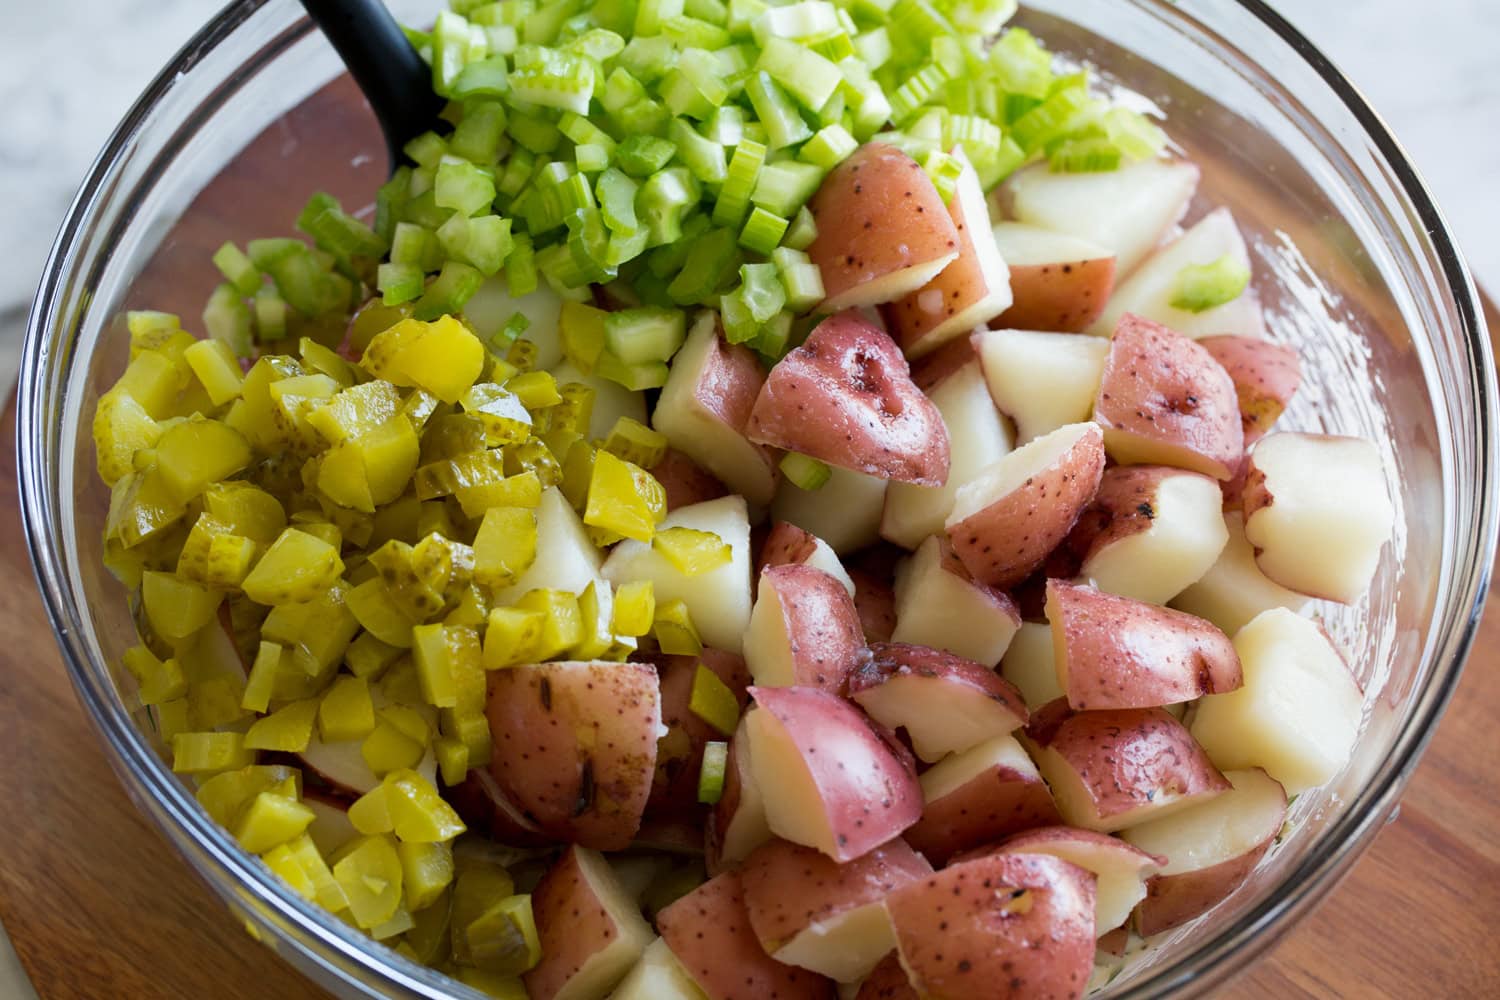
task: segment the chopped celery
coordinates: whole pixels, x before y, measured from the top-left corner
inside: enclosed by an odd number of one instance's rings
[[[732,558],[732,547],[715,533],[683,527],[673,527],[656,532],[652,540],[652,547],[666,558],[671,565],[686,576],[695,577],[728,564]]]
[[[682,344],[686,334],[686,316],[681,310],[646,306],[607,313],[604,319],[605,342],[609,351],[627,365],[669,360]]]
[[[209,298],[202,315],[204,328],[211,338],[224,342],[237,356],[247,357],[253,353],[252,316],[243,296],[233,285],[227,283],[218,286]]]
[[[810,491],[819,489],[827,483],[831,475],[831,470],[828,465],[818,460],[796,452],[788,452],[783,456],[779,467],[787,479],[800,489]]]
[[[738,241],[740,245],[754,252],[768,255],[776,248],[788,226],[788,220],[757,206],[752,211],[739,235]]]
[[[1248,286],[1251,275],[1249,268],[1234,256],[1227,254],[1210,263],[1184,267],[1178,275],[1176,288],[1170,303],[1171,307],[1195,313],[1203,312],[1238,298]]]
[[[704,748],[697,793],[698,802],[711,805],[716,804],[722,796],[726,770],[728,746],[726,742],[710,741]]]

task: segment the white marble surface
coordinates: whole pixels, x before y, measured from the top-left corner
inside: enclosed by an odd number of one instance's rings
[[[0,186],[7,196],[0,229],[7,264],[0,270],[0,388],[9,388],[20,338],[21,313],[31,298],[48,248],[77,186],[111,129],[152,75],[220,5],[219,0],[51,0],[45,3],[0,0],[6,11],[0,45]],[[1272,0],[1348,74],[1387,119],[1436,194],[1478,278],[1493,289],[1500,286],[1500,84],[1500,5],[1493,0],[1428,0],[1418,6],[1399,0]],[[0,975],[0,997],[21,994]],[[0,945],[0,972],[9,963]]]

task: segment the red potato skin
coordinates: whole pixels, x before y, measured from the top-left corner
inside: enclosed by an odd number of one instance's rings
[[[1009,269],[1013,299],[1012,306],[988,324],[991,329],[1012,329],[1079,333],[1091,326],[1101,315],[1114,288],[1116,264],[1114,255],[1086,260],[1024,265],[1011,264]]]
[[[827,573],[806,565],[790,564],[768,567],[760,577],[760,594],[768,587],[773,588],[779,600],[786,634],[789,639],[797,684],[843,694],[849,674],[864,660],[865,644],[855,603],[843,585]]]
[[[528,995],[535,1000],[549,1000],[559,994],[594,953],[619,936],[618,926],[601,904],[580,863],[577,846],[569,846],[547,871],[532,892],[532,905],[542,956],[538,964],[522,976]]]
[[[946,343],[911,363],[911,373],[914,384],[925,393],[929,393],[944,380],[978,359],[977,348],[973,337],[961,337]]]
[[[814,849],[776,839],[760,847],[747,858],[739,870],[749,920],[764,950],[773,955],[809,926],[855,908],[878,902],[898,887],[931,874],[933,868],[899,837],[841,866]]]
[[[1138,933],[1147,936],[1171,929],[1196,918],[1214,907],[1242,884],[1259,863],[1274,841],[1268,840],[1254,850],[1206,869],[1166,876],[1153,876],[1146,881],[1147,895],[1136,906],[1133,917]]]
[[[850,570],[850,576],[856,587],[854,601],[866,642],[888,641],[892,636],[896,623],[894,588],[870,573],[860,570]]]
[[[764,952],[748,918],[740,876],[735,872],[723,872],[657,913],[657,928],[669,948],[710,1000],[830,1000],[837,995],[832,981],[807,970],[777,962]]]
[[[1165,788],[1183,796],[1227,791],[1232,787],[1181,723],[1162,708],[1147,708],[1075,712],[1060,698],[1036,711],[1026,733],[1039,747],[1054,749],[1077,773],[1090,794],[1096,814],[1105,819],[1151,803],[1146,790]]]
[[[999,611],[1019,623],[1020,613],[1015,600],[1003,590],[986,584],[976,579],[954,549],[951,539],[946,536],[939,536],[940,566],[946,572],[957,577],[974,588],[977,592]]]
[[[1186,613],[1099,591],[1095,588],[1053,579],[1047,583],[1047,614],[1067,670],[1066,695],[1070,708],[1081,710],[1146,708],[1182,703],[1209,694],[1230,692],[1242,685],[1241,664],[1229,637],[1211,623]]]
[[[1038,776],[1025,774],[1004,766],[994,766],[982,772],[949,794],[926,804],[921,819],[904,833],[905,839],[934,865],[942,866],[958,855],[1022,831],[1062,823],[1046,783]]]
[[[1001,854],[957,864],[891,894],[886,901],[897,933],[900,955],[920,995],[931,1000],[1081,998],[1088,982],[1095,954],[1094,911],[1094,875],[1049,855]]]
[[[861,985],[854,1000],[920,1000],[919,996],[911,984],[901,964],[898,956],[894,952],[881,961]]]
[[[815,536],[801,528],[787,522],[777,521],[772,526],[760,548],[757,576],[763,575],[767,568],[781,565],[804,564],[817,550],[817,540]]]
[[[1106,461],[1102,434],[1096,426],[1081,435],[1072,447],[1043,473],[1030,478],[1020,487],[947,529],[947,534],[954,551],[975,580],[998,589],[1007,590],[1027,578],[1068,535],[1081,512],[1091,503],[1100,482]]]
[[[1080,516],[1063,547],[1079,566],[1116,542],[1150,529],[1157,515],[1155,500],[1160,484],[1165,480],[1180,476],[1194,476],[1207,480],[1212,478],[1168,465],[1109,466],[1104,472],[1093,501]],[[1074,573],[1059,573],[1053,575],[1070,576]]]
[[[1224,368],[1234,384],[1242,422],[1244,444],[1246,448],[1268,432],[1295,395],[1301,381],[1300,358],[1294,348],[1247,336],[1223,335],[1203,338],[1198,341]]]
[[[730,492],[725,485],[682,452],[668,447],[661,460],[648,471],[662,486],[665,492],[668,512],[690,505],[727,496]]]
[[[860,693],[885,685],[898,678],[920,679],[935,684],[950,685],[994,702],[1015,717],[1017,729],[1029,720],[1024,698],[1014,686],[992,670],[978,663],[942,650],[905,643],[877,643],[870,647],[870,658],[849,676],[848,695],[858,703]]]
[[[745,430],[753,442],[802,453],[834,465],[881,478],[930,486],[944,485],[950,472],[949,438],[940,412],[912,381],[906,359],[891,337],[851,310],[823,319],[802,345],[792,350],[774,367],[761,388]]]
[[[883,732],[847,701],[818,688],[770,688],[755,686],[749,692],[761,710],[770,713],[799,752],[821,794],[830,827],[837,833],[836,862],[848,862],[905,830],[921,818],[923,798],[912,761],[888,733]]]
[[[953,257],[959,251],[959,235],[936,188],[916,161],[891,145],[867,143],[831,171],[808,204],[818,226],[818,235],[807,249],[810,259],[819,267],[830,308],[836,308],[841,297],[867,283],[916,265]]]
[[[480,833],[501,844],[524,848],[549,846],[556,841],[537,828],[505,794],[491,772],[485,769],[475,769],[470,771],[464,782],[446,789],[446,798],[471,830]]]
[[[697,801],[697,786],[704,745],[711,741],[729,739],[690,710],[691,692],[699,663],[709,669],[734,692],[742,712],[748,701],[749,673],[742,657],[734,653],[705,646],[699,656],[654,655],[650,659],[659,677],[662,720],[668,731],[658,742],[654,777],[645,812],[647,819],[701,820],[703,810]]]
[[[657,672],[649,663],[585,663],[554,663],[520,666],[490,672],[487,710],[494,746],[490,769],[502,791],[520,808],[522,815],[550,837],[606,851],[627,847],[638,829],[654,776],[661,708]]]
[[[1115,329],[1095,405],[1094,418],[1105,430],[1112,454],[1122,445],[1151,448],[1162,461],[1170,455],[1173,464],[1225,480],[1231,478],[1245,449],[1236,389],[1227,372],[1206,348],[1166,327],[1127,312]]]

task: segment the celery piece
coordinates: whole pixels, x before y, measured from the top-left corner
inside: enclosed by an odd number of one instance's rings
[[[595,374],[618,384],[632,391],[640,391],[662,387],[666,382],[669,372],[667,364],[663,362],[645,362],[634,364],[627,364],[606,351],[599,358]]]
[[[818,460],[796,452],[786,452],[780,463],[780,468],[787,479],[800,489],[807,491],[817,490],[827,483],[832,473],[828,465]]]
[[[267,791],[259,794],[253,799],[234,827],[233,834],[242,848],[252,853],[262,853],[301,835],[316,817],[313,811],[296,800]]]
[[[698,655],[702,649],[702,642],[692,621],[685,602],[679,598],[656,606],[652,630],[662,651],[670,655]]]
[[[670,141],[648,134],[635,133],[628,136],[620,145],[616,153],[615,161],[621,170],[635,178],[647,178],[664,168],[676,152],[676,148]]]
[[[608,313],[604,320],[605,343],[610,351],[627,365],[669,360],[683,343],[686,333],[686,316],[681,310],[647,306]]]
[[[799,151],[798,158],[819,167],[826,171],[830,170],[854,152],[859,144],[842,124],[831,124],[819,130]]]
[[[1222,305],[1239,297],[1247,287],[1251,276],[1248,266],[1230,254],[1226,254],[1213,262],[1185,267],[1178,274],[1176,288],[1169,305],[1175,308],[1197,313]]]
[[[728,745],[724,742],[712,741],[704,746],[697,793],[698,801],[704,804],[716,804],[722,796],[727,762]]]
[[[751,317],[758,326],[767,322],[785,306],[785,294],[777,267],[773,263],[744,264],[740,270],[743,289],[743,301]]]
[[[319,731],[323,742],[339,742],[362,739],[375,728],[375,713],[367,679],[353,676],[339,676],[321,698],[317,712]]]
[[[692,124],[682,118],[673,118],[667,134],[677,148],[677,157],[696,179],[707,185],[720,185],[726,178],[726,164],[724,146],[699,134]]]
[[[1083,173],[1108,172],[1119,168],[1124,157],[1118,145],[1108,139],[1100,137],[1064,139],[1051,149],[1048,155],[1049,168],[1056,173]]]
[[[499,607],[490,609],[483,645],[484,666],[489,671],[536,660],[533,653],[540,641],[546,616],[538,612],[509,607]]]
[[[695,577],[728,564],[732,557],[732,547],[715,533],[682,527],[673,527],[656,532],[651,544],[671,565],[686,576]]]
[[[700,190],[698,182],[685,167],[670,167],[657,172],[646,180],[637,196],[636,212],[648,231],[648,245],[654,246],[675,242],[683,236],[684,216],[699,200]]]
[[[745,90],[759,122],[767,128],[768,138],[767,146],[772,149],[778,149],[801,142],[812,135],[812,130],[802,118],[795,104],[765,70],[758,70],[745,79]]]
[[[428,284],[420,299],[416,303],[413,314],[418,320],[430,320],[451,318],[448,314],[458,313],[483,282],[483,276],[475,267],[453,260],[443,263],[439,276]],[[442,398],[443,394],[434,392]]]
[[[262,284],[262,276],[259,270],[245,253],[231,241],[223,244],[213,255],[212,260],[226,280],[240,296],[252,296]]]
[[[687,261],[681,270],[668,286],[668,294],[674,302],[684,305],[706,301],[717,292],[733,272],[740,258],[735,233],[728,229],[711,229],[695,241]]]
[[[765,165],[760,172],[751,199],[752,203],[780,216],[789,218],[801,208],[822,183],[823,170],[815,165],[792,161],[783,161]]]
[[[833,95],[842,81],[842,76],[835,63],[814,51],[781,37],[766,38],[755,66],[756,70],[765,73],[805,107],[815,110],[823,106]]]
[[[825,295],[820,269],[812,262],[805,252],[785,247],[778,247],[771,252],[772,263],[776,264],[785,295],[786,306],[795,313],[805,313],[822,301]]]
[[[756,253],[768,255],[777,247],[788,226],[788,220],[757,206],[752,211],[740,232],[738,241],[741,246]]]
[[[507,117],[504,105],[500,101],[484,100],[474,100],[466,103],[463,116],[448,139],[449,148],[454,155],[476,164],[490,164],[498,160],[505,135]],[[502,73],[504,69],[504,60],[493,60],[490,65],[498,64]]]
[[[650,580],[628,582],[618,587],[614,594],[611,630],[619,635],[636,637],[650,633],[655,615],[654,587]]]
[[[395,835],[400,842],[411,844],[434,844],[448,841],[466,831],[464,823],[428,780],[413,770],[404,769],[391,772],[383,780]]]
[[[209,336],[224,343],[238,356],[249,357],[253,352],[252,320],[250,311],[242,295],[233,285],[226,283],[218,286],[209,297],[202,314],[203,325]]]
[[[311,739],[314,722],[318,714],[318,701],[314,699],[305,699],[292,702],[261,718],[251,725],[244,737],[244,746],[248,749],[299,753],[306,750]]]
[[[395,914],[401,902],[403,885],[403,868],[393,840],[388,834],[362,837],[341,848],[332,867],[333,876],[347,898],[351,916],[359,927],[367,929],[384,923]]]

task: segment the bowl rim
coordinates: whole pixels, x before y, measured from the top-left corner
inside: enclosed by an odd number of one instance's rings
[[[50,350],[48,338],[79,235],[99,202],[109,196],[109,180],[123,153],[177,80],[272,0],[232,0],[179,49],[130,107],[101,150],[73,200],[53,244],[28,316],[19,384],[16,435],[19,496],[27,547],[46,611],[80,703],[112,753],[111,764],[134,801],[222,898],[242,888],[242,901],[305,960],[343,978],[340,967],[355,964],[387,986],[434,998],[472,991],[393,952],[375,953],[368,939],[299,896],[235,844],[231,836],[208,817],[147,744],[92,663],[88,650],[72,626],[75,617],[64,556],[46,541],[54,506],[48,495],[46,388],[40,375]],[[1433,669],[1417,711],[1396,737],[1379,768],[1305,856],[1282,879],[1291,890],[1269,894],[1140,984],[1128,984],[1121,997],[1161,996],[1217,982],[1263,952],[1303,914],[1323,899],[1387,820],[1456,689],[1484,609],[1500,520],[1494,481],[1500,459],[1500,403],[1491,347],[1474,284],[1441,210],[1397,139],[1348,78],[1297,29],[1263,0],[1233,0],[1306,63],[1354,117],[1424,230],[1454,307],[1478,419],[1475,431],[1479,478],[1475,490],[1475,524],[1448,578],[1448,612],[1456,626],[1430,644]],[[1138,0],[1163,9],[1177,8],[1173,0]]]

